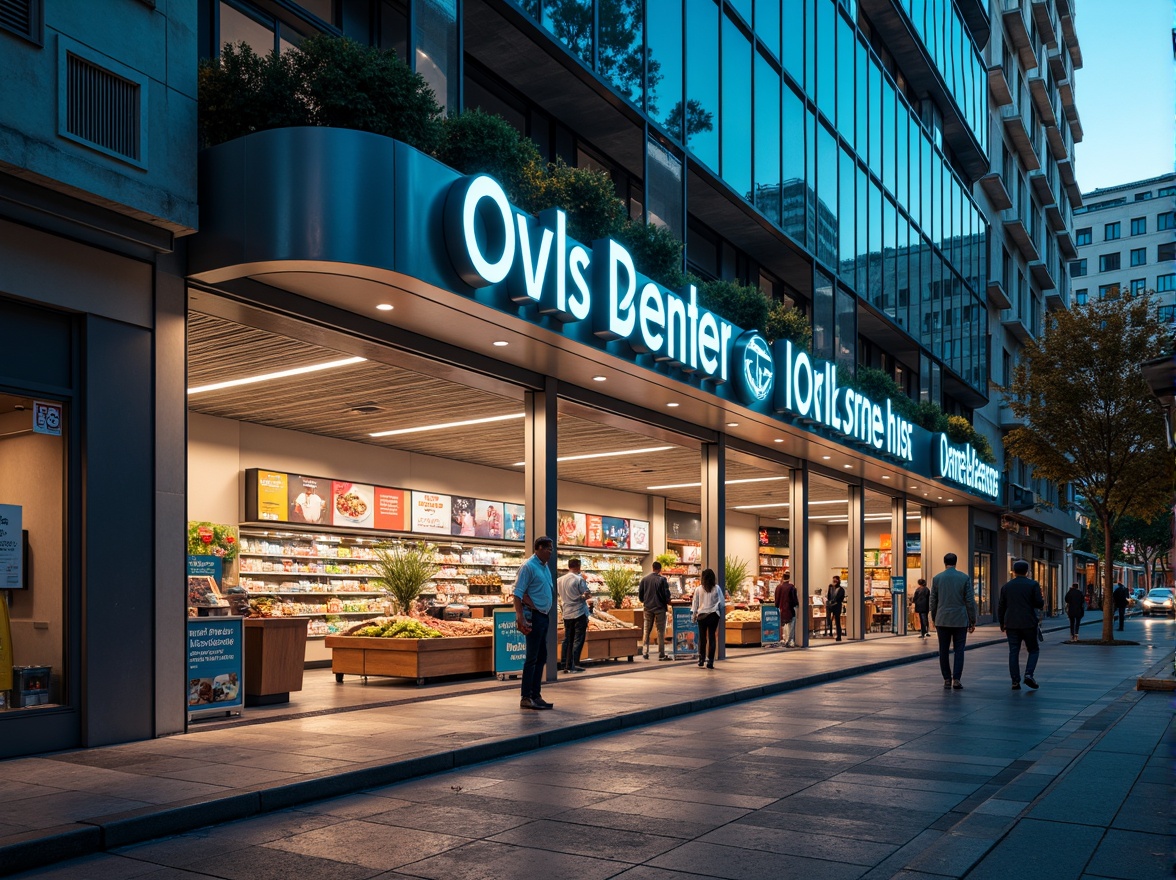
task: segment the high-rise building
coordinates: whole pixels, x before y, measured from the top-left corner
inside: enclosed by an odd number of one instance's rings
[[[1129,292],[1134,296],[1146,291],[1154,293],[1162,315],[1176,321],[1176,173],[1157,177],[1099,189],[1083,194],[1083,206],[1075,212],[1075,237],[1078,248],[1077,259],[1070,264],[1075,300],[1079,303],[1106,296],[1113,291]]]
[[[935,573],[948,552],[973,576],[981,616],[989,618],[1013,557],[1029,558],[1053,608],[1071,577],[1066,541],[1078,532],[1057,491],[1003,456],[1001,433],[1013,426],[998,390],[1049,308],[1067,307],[1074,207],[1073,141],[1081,138],[1072,74],[1081,64],[1071,0],[205,0],[157,4],[120,0],[85,10],[24,0],[25,17],[0,18],[0,54],[27,87],[0,93],[0,193],[0,219],[13,233],[0,238],[0,330],[21,343],[0,348],[0,414],[31,447],[20,474],[55,473],[54,504],[22,482],[0,504],[20,509],[30,549],[30,588],[13,594],[17,660],[52,670],[51,712],[0,711],[0,750],[18,751],[174,733],[234,688],[202,674],[184,650],[185,610],[203,627],[220,611],[207,577],[273,613],[307,621],[307,662],[328,662],[335,635],[386,609],[368,581],[371,540],[447,534],[428,598],[488,611],[537,533],[557,535],[561,554],[582,553],[591,578],[673,552],[676,591],[690,592],[704,567],[744,558],[752,570],[732,592],[765,591],[786,567],[803,590],[802,645],[820,636],[827,618],[820,594],[837,574],[847,586],[850,640],[906,634],[904,582]],[[809,353],[702,308],[692,287],[670,291],[628,268],[628,251],[615,241],[571,241],[560,210],[526,217],[492,179],[464,176],[411,146],[373,134],[325,127],[257,131],[196,153],[196,64],[242,41],[261,55],[288,52],[320,32],[395,51],[422,77],[448,115],[476,108],[498,115],[536,144],[542,159],[606,173],[629,218],[666,228],[684,244],[682,268],[703,281],[735,281],[802,312],[813,334]],[[93,688],[135,678],[134,712],[108,710]],[[892,378],[897,397],[845,387],[868,374]],[[957,419],[948,432],[915,424],[912,405]],[[992,463],[960,438],[968,422],[994,447]],[[60,435],[40,430],[49,411],[65,421]]]

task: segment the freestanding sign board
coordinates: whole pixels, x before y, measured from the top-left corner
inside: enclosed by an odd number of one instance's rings
[[[201,617],[188,619],[187,641],[188,694],[187,701],[189,719],[210,714],[239,714],[244,702],[243,669],[243,617]]]
[[[675,606],[671,608],[672,614],[672,652],[675,660],[686,659],[692,659],[697,656],[698,646],[698,631],[697,626],[692,619],[692,610],[688,607]]]
[[[495,609],[493,613],[494,674],[502,681],[509,675],[514,675],[522,672],[526,657],[526,637],[517,629],[516,614],[513,609]]]
[[[761,605],[761,644],[765,646],[778,646],[781,638],[780,617],[780,610],[773,605]]]
[[[905,635],[907,631],[906,575],[891,575],[892,607],[891,632],[899,635]]]

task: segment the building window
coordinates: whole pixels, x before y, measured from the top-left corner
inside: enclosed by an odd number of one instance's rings
[[[1116,252],[1099,256],[1099,272],[1113,271],[1120,269],[1120,253]]]
[[[1130,264],[1132,267],[1146,265],[1146,260],[1147,248],[1138,248],[1130,250]]]
[[[1131,235],[1133,236],[1147,233],[1147,226],[1146,217],[1141,217],[1131,219]]]
[[[1081,306],[1087,304],[1088,294],[1088,289],[1082,288],[1084,289],[1077,289],[1075,292],[1076,303]]]
[[[1161,231],[1168,230],[1176,228],[1176,211],[1161,213],[1157,215],[1157,229]]]
[[[1078,246],[1088,245],[1092,243],[1092,227],[1084,227],[1086,228],[1081,228],[1076,231],[1076,242]]]
[[[1140,295],[1146,291],[1146,278],[1139,278],[1137,279],[1132,279],[1130,283],[1131,293],[1134,296]]]
[[[1137,193],[1134,196],[1134,201],[1138,202],[1143,201],[1149,200],[1153,198],[1153,194],[1150,190],[1145,192]]]
[[[1159,189],[1159,196],[1164,197],[1176,195],[1176,187],[1164,187]]]
[[[1170,262],[1176,260],[1176,242],[1167,242],[1157,246],[1157,259],[1159,263]]]
[[[1104,231],[1104,240],[1119,240],[1121,233],[1121,223],[1118,222],[1105,224]]]
[[[1157,281],[1156,288],[1157,292],[1166,292],[1176,290],[1176,272],[1164,275],[1157,276]]]
[[[1070,273],[1072,277],[1079,277],[1086,276],[1088,271],[1087,264],[1088,263],[1087,259],[1081,259],[1070,263]]]
[[[1119,291],[1119,283],[1113,283],[1115,284],[1100,285],[1098,291],[1098,295],[1100,299],[1104,299],[1114,295],[1117,295]]]

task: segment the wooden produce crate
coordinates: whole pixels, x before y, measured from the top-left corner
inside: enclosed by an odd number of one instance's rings
[[[761,621],[725,621],[725,644],[731,646],[750,646],[759,645],[761,641]]]
[[[493,635],[483,635],[426,639],[403,639],[330,635],[324,640],[332,655],[332,669],[338,682],[342,682],[345,674],[415,678],[418,685],[433,677],[461,674],[489,673],[493,671]]]
[[[634,628],[605,630],[590,630],[586,634],[581,660],[599,660],[627,658],[631,662],[636,654],[640,653],[640,644],[641,630]],[[562,648],[564,633],[562,626],[557,633],[557,658],[562,663]]]
[[[245,706],[265,705],[289,701],[291,691],[302,691],[306,650],[308,618],[283,617],[279,618],[249,618],[244,621],[244,672]]]

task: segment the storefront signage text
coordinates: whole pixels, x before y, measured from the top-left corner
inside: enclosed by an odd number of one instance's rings
[[[1000,471],[980,460],[974,448],[970,445],[953,445],[945,433],[937,435],[937,442],[933,442],[933,475],[963,486],[969,490],[995,500],[999,498],[1001,483]]]

